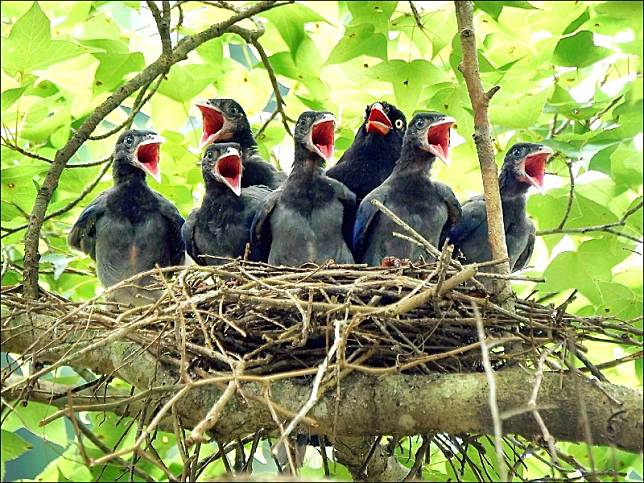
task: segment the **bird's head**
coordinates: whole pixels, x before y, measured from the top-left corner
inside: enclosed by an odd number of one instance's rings
[[[413,117],[405,133],[404,144],[410,147],[414,150],[428,153],[440,159],[446,164],[450,165],[450,155],[449,151],[450,143],[450,129],[454,123],[454,119],[441,113],[435,112],[420,112]]]
[[[516,189],[515,191],[524,193],[531,186],[535,186],[541,193],[543,190],[545,167],[546,163],[554,152],[549,148],[541,144],[529,143],[517,143],[510,148],[505,156],[501,174],[502,178],[501,189],[509,190],[507,185],[510,180],[515,181]]]
[[[249,123],[245,112],[239,103],[232,99],[220,98],[214,98],[206,101],[197,103],[197,106],[201,112],[203,121],[202,125],[203,131],[202,137],[200,143],[201,148],[209,144],[217,142],[226,142],[238,136],[242,133],[247,134],[251,134]]]
[[[135,130],[128,130],[121,134],[116,144],[114,154],[115,163],[128,163],[140,169],[151,176],[160,183],[159,154],[160,145],[166,140],[153,131]]]
[[[406,127],[406,119],[404,114],[393,105],[383,101],[384,102],[376,102],[366,107],[364,121],[365,130],[368,135],[386,136],[391,133],[403,139]]]
[[[310,158],[311,153],[315,159],[320,158],[324,161],[328,162],[333,160],[334,142],[335,118],[331,112],[304,111],[299,117],[296,124],[294,134],[296,149],[296,153],[303,149],[308,152],[305,156]]]
[[[206,149],[202,158],[202,171],[205,181],[212,180],[222,183],[238,196],[241,194],[241,184],[243,167],[241,157],[241,148],[239,144],[235,143],[219,143],[215,144],[210,144]]]

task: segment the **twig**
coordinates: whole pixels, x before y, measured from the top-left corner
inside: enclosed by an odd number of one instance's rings
[[[187,438],[185,443],[187,448],[198,442],[204,442],[205,440],[204,433],[214,427],[217,423],[225,406],[235,393],[237,388],[237,380],[231,380],[228,384],[224,392],[208,412],[206,416],[193,430],[190,436]]]
[[[422,436],[422,443],[416,452],[414,462],[409,472],[403,479],[403,481],[411,481],[415,476],[418,472],[422,466],[423,460],[432,439],[427,436]]]
[[[568,169],[570,182],[569,195],[565,213],[562,219],[556,229],[562,229],[567,221],[570,214],[574,198],[575,181],[573,171],[572,163],[570,160],[566,160],[566,165]]]
[[[459,67],[464,77],[474,113],[474,139],[479,159],[485,199],[489,243],[493,260],[508,257],[498,179],[498,172],[494,156],[494,151],[492,146],[488,116],[488,108],[490,100],[500,87],[495,85],[488,92],[484,92],[479,72],[478,58],[473,20],[473,2],[460,0],[454,1],[457,21],[462,49],[463,60]],[[500,278],[493,283],[495,293],[502,300],[510,300],[512,292],[509,281]],[[503,275],[510,274],[509,263],[506,262],[495,267],[494,271]]]
[[[485,370],[488,387],[488,395],[490,411],[493,422],[494,434],[494,440],[500,480],[507,481],[507,467],[504,455],[503,446],[503,436],[502,421],[499,415],[496,393],[496,384],[494,374],[489,357],[489,352],[482,320],[477,306],[473,303],[471,306],[477,320],[477,330],[481,348],[482,362]]]

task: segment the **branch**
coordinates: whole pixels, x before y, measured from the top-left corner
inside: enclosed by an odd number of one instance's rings
[[[40,233],[48,205],[57,186],[61,175],[69,160],[89,137],[101,121],[127,98],[143,86],[153,81],[156,77],[169,71],[171,66],[187,58],[188,53],[207,41],[220,36],[229,30],[235,23],[265,11],[286,4],[283,2],[263,1],[251,5],[240,12],[233,15],[226,20],[212,25],[208,28],[196,34],[182,38],[173,49],[162,53],[158,59],[133,78],[120,87],[93,111],[63,147],[58,150],[42,185],[38,191],[31,214],[25,238],[24,264],[25,270],[23,274],[24,294],[31,298],[37,298],[39,294],[38,279],[38,248]]]
[[[536,236],[544,236],[556,234],[585,234],[591,232],[596,232],[601,231],[613,234],[617,236],[622,237],[640,244],[642,240],[635,237],[613,229],[616,228],[625,226],[628,218],[640,209],[641,209],[644,204],[644,200],[642,200],[633,207],[626,211],[619,221],[612,223],[575,228],[569,228],[561,227],[544,230],[540,230],[536,232]]]
[[[499,90],[499,86],[492,87],[488,92],[484,92],[479,72],[475,33],[473,25],[473,5],[471,1],[455,0],[456,17],[461,40],[463,60],[459,67],[464,77],[474,113],[474,139],[480,163],[487,217],[489,242],[491,251],[492,259],[500,259],[508,257],[498,181],[498,173],[491,139],[488,115],[488,105],[493,95]],[[494,281],[494,292],[503,300],[507,300],[512,293],[510,282],[504,279],[498,279]],[[503,275],[509,275],[509,263],[505,262],[495,266],[494,271]]]
[[[309,414],[320,426],[315,430],[321,434],[355,437],[377,434],[423,434],[435,432],[460,433],[466,432],[493,434],[493,422],[487,402],[486,374],[476,373],[417,375],[392,375],[384,378],[377,375],[357,374],[353,372],[341,382],[341,397],[327,392]],[[540,416],[554,438],[564,441],[585,441],[582,425],[570,424],[581,419],[578,397],[584,398],[589,425],[593,428],[594,444],[613,444],[624,450],[638,452],[643,450],[643,404],[641,391],[606,383],[591,381],[573,372],[543,372],[539,392]],[[98,374],[115,374],[143,392],[151,387],[160,387],[154,398],[165,400],[173,394],[176,409],[186,427],[195,427],[222,395],[226,383],[236,376],[216,377],[178,385],[179,373],[133,342],[126,341],[127,334],[106,344],[95,345],[92,351],[79,347],[79,334],[72,332],[38,355],[40,362],[56,362],[65,357],[74,366],[89,368]],[[266,383],[260,378],[239,378],[246,400],[239,396],[233,397],[223,409],[213,434],[228,438],[255,432],[259,427],[276,428],[267,406],[253,403],[252,398],[261,399]],[[22,353],[40,337],[45,344],[51,342],[50,330],[57,320],[53,316],[23,314],[4,317],[0,340],[4,352]],[[500,412],[507,414],[524,407],[531,400],[536,378],[519,367],[496,372],[497,402]],[[295,414],[310,398],[310,387],[297,378],[281,378],[270,381],[272,398],[275,404]],[[542,429],[530,413],[505,418],[503,431],[531,439],[542,435]],[[99,331],[88,330],[83,339],[86,346],[99,337]]]

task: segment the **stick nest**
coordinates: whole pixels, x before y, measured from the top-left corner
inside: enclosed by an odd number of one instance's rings
[[[595,317],[580,318],[565,312],[568,302],[558,307],[541,305],[528,300],[514,299],[514,312],[495,303],[479,281],[494,275],[476,272],[476,267],[436,263],[412,265],[386,269],[352,265],[327,265],[296,268],[276,266],[229,259],[223,265],[212,267],[192,266],[157,270],[158,282],[152,289],[162,289],[163,295],[154,304],[133,308],[95,301],[75,304],[48,293],[46,301],[27,303],[18,293],[17,287],[3,289],[3,305],[18,310],[28,310],[58,317],[70,330],[91,328],[105,330],[105,335],[130,326],[125,336],[147,348],[162,359],[199,377],[231,369],[231,363],[243,361],[245,374],[265,375],[292,371],[310,375],[323,362],[336,338],[335,325],[340,324],[336,361],[351,368],[377,374],[482,371],[480,339],[477,332],[477,316],[482,320],[493,369],[528,360],[535,362],[545,346],[554,343],[573,352],[595,376],[602,373],[585,358],[584,341],[591,340],[638,345],[634,337],[643,334],[630,324],[616,319]]]

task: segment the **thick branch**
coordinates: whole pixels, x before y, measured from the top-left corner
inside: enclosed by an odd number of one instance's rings
[[[341,399],[330,392],[323,396],[308,415],[320,424],[316,432],[340,437],[385,434],[423,434],[433,432],[461,433],[465,432],[493,434],[493,423],[486,397],[488,391],[485,374],[473,373],[434,375],[393,375],[385,377],[359,374],[355,371],[341,382]],[[642,393],[636,390],[601,382],[594,382],[569,372],[543,373],[537,404],[544,423],[556,439],[567,441],[585,441],[579,399],[583,398],[594,444],[613,444],[628,451],[641,451],[643,447]],[[151,354],[132,342],[115,341],[86,352],[71,364],[91,369],[100,374],[116,374],[143,392],[150,387],[169,386],[166,397],[175,395],[183,386],[176,371],[158,362]],[[215,434],[228,438],[253,432],[261,427],[274,428],[274,422],[266,406],[249,402],[253,397],[260,398],[266,383],[240,383],[247,399],[237,396],[226,405],[214,430]],[[22,315],[4,319],[1,337],[2,351],[21,353],[54,324],[55,318],[42,315]],[[509,414],[525,406],[531,398],[536,376],[520,368],[498,371],[496,378],[499,412]],[[223,393],[222,377],[211,383],[198,381],[175,405],[186,427],[193,427],[201,421]],[[271,391],[273,402],[296,414],[310,396],[310,386],[299,379],[272,380]],[[99,332],[88,331],[80,341],[78,333],[70,333],[54,347],[39,354],[38,359],[44,362],[58,361],[75,343],[84,346],[96,340]],[[542,430],[531,414],[521,413],[504,420],[504,431],[532,438],[540,437]],[[334,415],[337,403],[337,421]],[[42,340],[49,343],[51,337]]]
[[[480,78],[475,35],[473,24],[473,5],[471,1],[455,0],[457,22],[461,40],[463,60],[459,67],[465,80],[474,113],[474,139],[479,159],[484,190],[488,227],[488,235],[492,259],[500,259],[508,257],[498,181],[498,173],[491,139],[488,112],[489,101],[499,88],[495,86],[486,93],[484,89]],[[503,301],[512,293],[509,281],[502,279],[495,280],[494,290]],[[505,262],[495,266],[494,270],[498,273],[507,275],[509,271],[509,263]]]
[[[25,238],[24,272],[23,277],[25,295],[35,299],[38,295],[38,242],[43,221],[48,205],[57,186],[61,175],[69,160],[94,131],[98,124],[124,100],[143,86],[152,82],[154,78],[169,71],[171,66],[187,58],[188,53],[207,41],[222,35],[237,22],[277,6],[285,4],[272,1],[264,1],[252,5],[241,12],[194,35],[185,37],[179,41],[175,48],[168,52],[163,52],[158,59],[129,81],[120,87],[98,107],[91,114],[63,147],[57,151],[46,177],[36,196]]]

